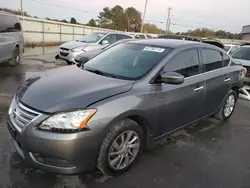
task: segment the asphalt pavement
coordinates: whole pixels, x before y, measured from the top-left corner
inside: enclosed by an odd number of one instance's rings
[[[45,70],[62,66],[66,66],[66,63],[59,61],[55,61],[52,54],[45,56],[35,56],[27,57],[22,60],[22,64],[16,67],[0,66],[0,188],[102,188],[166,188],[250,188],[250,162],[249,158],[250,152],[250,101],[239,100],[234,113],[229,121],[224,123],[212,118],[205,119],[184,129],[178,131],[161,140],[155,147],[144,152],[139,161],[129,171],[118,177],[110,177],[101,175],[98,171],[91,172],[87,174],[83,174],[68,176],[57,174],[42,172],[27,165],[18,155],[15,151],[9,134],[6,127],[7,110],[11,100],[17,88],[24,80],[33,75]]]

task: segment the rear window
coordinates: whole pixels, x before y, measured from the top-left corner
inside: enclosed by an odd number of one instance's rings
[[[241,47],[237,49],[233,52],[232,57],[236,59],[250,60],[250,47]]]
[[[16,16],[12,16],[0,14],[0,33],[11,32],[20,32],[21,30],[21,26],[19,20]]]

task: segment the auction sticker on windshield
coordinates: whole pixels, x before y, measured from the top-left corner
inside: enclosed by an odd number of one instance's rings
[[[146,46],[143,50],[143,51],[147,51],[160,53],[164,52],[165,49],[163,48],[152,47]]]

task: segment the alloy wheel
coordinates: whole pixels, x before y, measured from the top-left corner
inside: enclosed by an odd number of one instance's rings
[[[235,99],[234,95],[229,95],[229,96],[226,101],[224,109],[224,113],[225,117],[229,117],[232,113],[234,109],[235,105]]]
[[[109,150],[108,159],[109,165],[115,170],[120,170],[124,169],[130,165],[135,159],[138,154],[140,147],[140,140],[138,134],[134,131],[131,130],[129,131],[124,132],[117,137],[112,144]]]
[[[14,59],[16,63],[18,63],[20,58],[19,52],[20,51],[16,50],[14,55]]]

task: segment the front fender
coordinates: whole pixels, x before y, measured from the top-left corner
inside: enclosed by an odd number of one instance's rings
[[[146,103],[144,99],[135,95],[125,96],[127,94],[122,94],[94,104],[88,108],[97,108],[97,113],[92,117],[88,123],[88,127],[93,131],[96,131],[100,136],[100,140],[102,140],[110,129],[114,126],[116,122],[131,116],[138,116],[142,118],[147,122],[148,126],[149,134],[154,135],[158,128],[158,114],[155,108],[150,108],[150,104]]]

